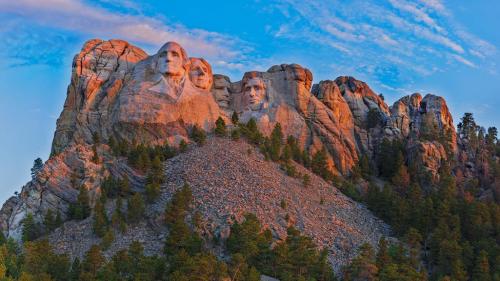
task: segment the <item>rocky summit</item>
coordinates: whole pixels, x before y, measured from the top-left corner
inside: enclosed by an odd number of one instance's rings
[[[324,150],[328,170],[338,179],[353,176],[363,161],[374,168],[381,158],[380,146],[385,142],[400,142],[405,152],[404,164],[430,182],[439,181],[440,169],[451,168],[461,183],[477,177],[486,179],[490,177],[476,156],[457,135],[450,112],[444,99],[430,94],[423,97],[417,93],[400,99],[390,106],[365,83],[348,76],[314,83],[312,71],[297,64],[272,65],[266,72],[247,71],[240,81],[231,81],[227,76],[213,73],[209,62],[202,58],[193,58],[176,42],[168,42],[153,55],[149,55],[139,48],[121,40],[94,40],[88,41],[74,58],[71,79],[64,108],[58,120],[50,157],[33,179],[25,185],[20,193],[5,202],[0,212],[0,228],[5,236],[20,240],[22,232],[22,222],[29,213],[40,223],[49,211],[60,214],[64,225],[47,234],[56,251],[80,257],[97,241],[91,232],[91,218],[81,221],[71,221],[68,213],[71,205],[77,201],[79,186],[87,189],[94,204],[103,192],[101,188],[107,177],[128,178],[133,192],[143,192],[148,180],[144,173],[134,167],[123,157],[114,153],[110,140],[133,145],[155,146],[167,143],[173,147],[185,146],[194,130],[213,131],[219,118],[232,129],[235,113],[243,124],[254,120],[258,130],[269,137],[278,123],[281,128],[284,142],[289,135],[296,139],[297,147],[307,155],[315,155]],[[299,175],[308,175],[309,183],[287,175],[280,165],[269,161],[252,145],[243,140],[235,141],[210,135],[205,146],[189,145],[187,151],[163,162],[166,180],[161,186],[161,199],[146,208],[146,219],[116,238],[106,254],[110,256],[118,250],[127,247],[133,239],[144,243],[146,253],[159,254],[168,231],[161,224],[164,207],[174,192],[186,182],[192,187],[196,210],[202,214],[202,232],[210,237],[227,238],[230,224],[241,219],[246,212],[254,213],[272,233],[275,239],[285,238],[287,226],[293,225],[312,238],[317,245],[329,249],[329,259],[336,269],[348,262],[362,243],[366,242],[375,246],[381,236],[391,236],[389,227],[375,217],[362,205],[343,195],[336,186],[315,175],[298,163],[292,164]],[[443,167],[450,159],[454,159],[452,167]],[[112,202],[105,205],[109,213],[113,206]]]

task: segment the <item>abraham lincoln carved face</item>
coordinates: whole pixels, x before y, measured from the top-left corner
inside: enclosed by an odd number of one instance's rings
[[[259,77],[251,77],[247,79],[244,79],[243,84],[242,103],[244,107],[253,110],[259,110],[266,99],[266,87],[263,79]]]
[[[187,55],[185,51],[178,43],[172,42],[168,42],[158,51],[158,55],[157,70],[163,75],[167,77],[171,77],[175,78],[177,77],[181,77],[185,74],[187,69],[189,65],[189,61]]]

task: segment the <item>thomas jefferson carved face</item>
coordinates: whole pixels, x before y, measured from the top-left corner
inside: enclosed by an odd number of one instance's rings
[[[158,51],[158,55],[157,70],[165,76],[176,77],[182,77],[186,72],[188,65],[188,59],[185,51],[178,43],[172,42],[168,42]]]
[[[211,88],[213,80],[212,72],[211,67],[208,62],[201,58],[190,58],[191,66],[190,64],[189,77],[190,79],[195,86],[201,89],[208,90]]]
[[[244,107],[248,107],[252,110],[259,110],[261,106],[264,102],[266,98],[266,89],[265,84],[262,78],[258,77],[252,77],[244,82],[243,91],[242,102]]]

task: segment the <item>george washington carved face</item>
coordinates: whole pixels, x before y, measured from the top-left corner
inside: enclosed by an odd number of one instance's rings
[[[189,77],[192,83],[197,87],[204,90],[209,90],[212,86],[213,78],[212,71],[211,67],[207,61],[202,58],[190,58],[190,64]]]
[[[244,108],[248,108],[252,110],[257,110],[261,109],[262,104],[266,101],[266,88],[263,78],[254,76],[243,80],[243,85],[242,104]]]
[[[158,52],[157,71],[159,71],[162,75],[172,77],[181,77],[185,74],[187,69],[188,69],[189,63],[186,52],[178,43],[172,42],[168,42],[160,48]]]

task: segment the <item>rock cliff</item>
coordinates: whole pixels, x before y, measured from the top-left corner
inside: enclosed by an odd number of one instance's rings
[[[134,190],[141,191],[144,187],[144,177],[129,166],[125,160],[114,156],[106,142],[112,139],[133,144],[141,143],[151,145],[168,143],[176,146],[182,140],[189,141],[188,136],[194,125],[210,132],[219,116],[230,125],[232,112],[239,113],[241,123],[254,118],[263,135],[269,135],[277,123],[281,124],[285,137],[290,135],[296,138],[300,147],[311,155],[326,148],[329,168],[338,176],[349,176],[361,157],[366,155],[370,162],[376,162],[378,145],[385,139],[398,140],[404,143],[406,154],[405,165],[417,167],[435,179],[444,160],[462,155],[450,112],[443,98],[429,94],[423,97],[419,94],[403,97],[390,106],[364,82],[346,76],[313,84],[313,74],[308,69],[296,64],[275,65],[264,72],[252,71],[245,73],[240,81],[232,81],[226,76],[212,73],[210,63],[200,58],[189,58],[187,53],[178,43],[168,42],[156,54],[149,56],[139,48],[120,40],[89,40],[74,59],[71,79],[64,108],[58,120],[52,147],[52,155],[36,178],[25,185],[20,194],[9,199],[0,210],[0,228],[6,236],[19,239],[21,234],[21,221],[29,212],[40,222],[48,209],[59,211],[64,219],[70,202],[75,202],[79,187],[83,186],[90,191],[91,198],[99,197],[101,181],[109,175],[130,178]],[[166,172],[169,179],[162,192],[165,199],[182,180],[193,184],[195,195],[206,219],[214,221],[212,232],[228,223],[220,220],[245,211],[255,212],[279,236],[283,234],[285,224],[275,205],[280,198],[286,198],[294,206],[290,213],[297,224],[321,245],[335,248],[343,262],[351,256],[348,252],[364,241],[374,242],[379,236],[387,234],[386,228],[359,205],[349,200],[325,182],[314,178],[312,189],[303,193],[297,182],[279,172],[279,168],[256,159],[248,159],[230,150],[232,145],[241,152],[240,144],[214,142],[207,151],[200,149],[194,150],[195,158],[176,158],[166,164]],[[242,169],[248,165],[255,170],[226,172],[217,160],[203,162],[201,153],[208,153],[225,161],[241,161]],[[69,239],[62,229],[51,238],[55,244]],[[327,198],[331,204],[324,206],[316,204],[320,197]],[[221,179],[206,180],[205,175],[221,174]],[[187,174],[191,166],[200,168]],[[474,173],[463,173],[468,177],[473,177]],[[234,174],[229,179],[223,173]],[[458,166],[464,162],[458,158]]]

